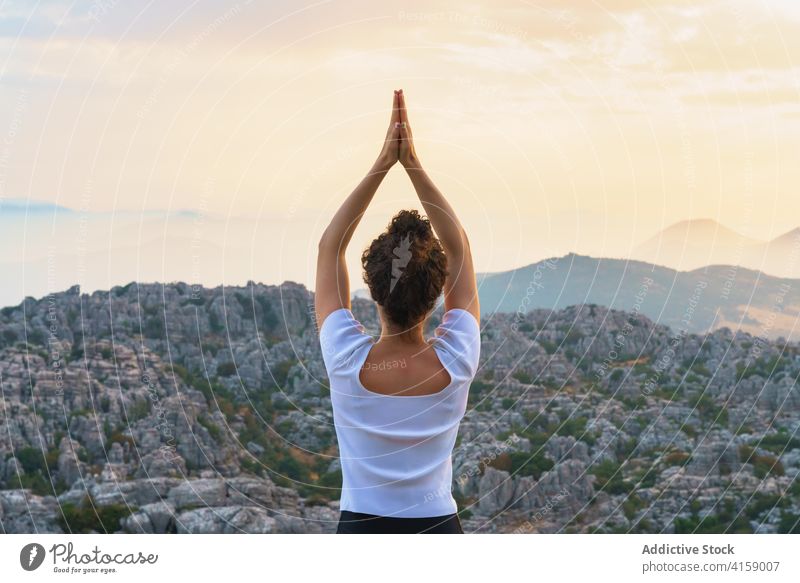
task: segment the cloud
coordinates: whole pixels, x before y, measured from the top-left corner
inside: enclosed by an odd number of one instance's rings
[[[362,157],[382,137],[387,90],[401,85],[411,94],[421,143],[442,168],[459,165],[479,147],[488,167],[499,167],[511,193],[529,193],[531,176],[512,155],[529,156],[555,206],[567,201],[565,176],[581,182],[567,195],[577,208],[606,203],[604,188],[613,191],[620,209],[635,205],[640,191],[670,192],[670,203],[693,204],[680,183],[688,142],[698,157],[723,148],[729,165],[717,174],[698,163],[702,187],[713,193],[741,189],[739,153],[749,148],[756,163],[751,180],[759,184],[781,175],[774,197],[793,197],[789,153],[797,150],[798,137],[780,126],[795,102],[799,70],[790,57],[800,54],[800,4],[787,1],[530,0],[439,1],[398,5],[357,0],[218,3],[211,0],[139,3],[109,0],[27,3],[0,4],[0,52],[8,56],[0,89],[0,133],[11,125],[17,88],[25,90],[27,106],[9,158],[4,190],[14,196],[58,194],[73,207],[90,180],[99,206],[142,201],[154,204],[174,195],[177,207],[191,206],[209,179],[227,196],[214,199],[215,210],[257,208],[269,187],[269,211],[285,210],[311,159],[315,164],[345,140],[363,149],[326,175],[326,188],[348,189]],[[482,169],[469,167],[465,181],[491,189]],[[315,184],[302,203],[315,210],[324,194]],[[771,167],[770,148],[788,157]]]

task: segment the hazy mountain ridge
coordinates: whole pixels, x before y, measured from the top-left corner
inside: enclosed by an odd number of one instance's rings
[[[711,219],[697,219],[679,222],[664,229],[634,249],[631,254],[631,258],[680,270],[692,270],[711,265],[731,265],[745,267],[778,277],[791,278],[800,278],[800,226],[770,240],[754,239],[743,235]]]
[[[0,289],[0,305],[15,305],[27,296],[37,297],[79,283],[85,291],[103,290],[132,281],[146,282],[187,281],[210,287],[222,284],[240,284],[252,279],[310,281],[314,270],[315,248],[309,241],[319,226],[315,216],[295,214],[290,219],[275,214],[221,215],[194,209],[119,209],[112,211],[62,207],[44,202],[19,199],[0,200],[0,267],[5,283]],[[730,265],[760,271],[770,276],[800,278],[800,227],[767,242],[746,238],[709,219],[679,222],[634,248],[630,241],[623,247],[602,245],[603,232],[589,235],[582,230],[571,239],[564,237],[553,241],[529,242],[517,252],[519,258],[543,259],[544,249],[554,249],[550,254],[558,256],[577,249],[586,249],[585,238],[600,245],[587,247],[591,255],[640,261],[685,271],[712,265]],[[359,274],[352,272],[353,281],[361,281]],[[577,223],[565,229],[584,229]]]
[[[327,385],[312,314],[313,298],[302,285],[205,288],[183,284],[126,286],[84,296],[76,289],[0,311],[0,381],[3,391],[0,443],[0,523],[6,532],[106,530],[136,532],[330,532],[334,528],[340,479]],[[481,369],[471,389],[470,404],[454,455],[454,489],[467,531],[488,531],[790,531],[800,519],[800,444],[799,347],[720,329],[705,336],[681,335],[638,314],[589,305],[517,314],[496,314],[483,320]],[[373,303],[357,299],[352,310],[371,332],[378,327]]]
[[[517,270],[479,276],[480,296],[482,314],[489,315],[495,312],[517,312],[537,308],[557,309],[589,302],[627,311],[640,311],[655,321],[672,327],[698,333],[725,327],[775,339],[780,338],[800,339],[800,280],[777,278],[756,271],[734,266],[714,265],[684,272],[639,261],[599,258],[570,254],[563,257],[548,259]]]

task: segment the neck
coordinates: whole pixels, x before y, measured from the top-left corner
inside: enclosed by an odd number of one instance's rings
[[[414,326],[407,328],[401,328],[393,326],[383,322],[379,342],[409,345],[416,345],[425,343],[423,331],[423,321]]]

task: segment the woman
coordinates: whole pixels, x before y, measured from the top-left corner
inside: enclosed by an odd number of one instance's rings
[[[451,456],[461,418],[465,412],[469,386],[477,371],[480,347],[479,310],[475,275],[467,236],[450,205],[422,168],[413,143],[403,92],[395,91],[392,116],[383,147],[370,172],[343,203],[320,239],[316,281],[316,313],[324,362],[329,376],[334,419],[340,451],[343,482],[338,533],[462,533],[456,504],[451,493],[452,469]],[[376,342],[352,315],[345,251],[355,229],[387,172],[398,160],[406,170],[429,220],[412,211],[401,211],[362,254],[364,278],[378,307],[382,330]],[[443,291],[445,312],[433,338],[425,340],[423,326]]]

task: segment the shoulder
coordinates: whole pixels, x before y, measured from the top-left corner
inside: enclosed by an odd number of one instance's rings
[[[480,333],[480,324],[474,315],[468,310],[460,308],[451,308],[444,313],[442,320],[436,330],[462,330],[473,333]]]
[[[458,308],[453,308],[444,313],[441,324],[435,329],[434,345],[439,348],[445,359],[444,365],[459,376],[466,378],[473,378],[477,372],[480,355],[480,324],[472,313],[466,310]]]
[[[362,324],[355,318],[350,309],[346,308],[340,308],[332,312],[326,317],[321,326],[319,335],[323,361],[329,374],[336,369],[348,368],[353,364],[352,360],[356,351],[360,348],[372,342],[372,338],[365,330]]]

